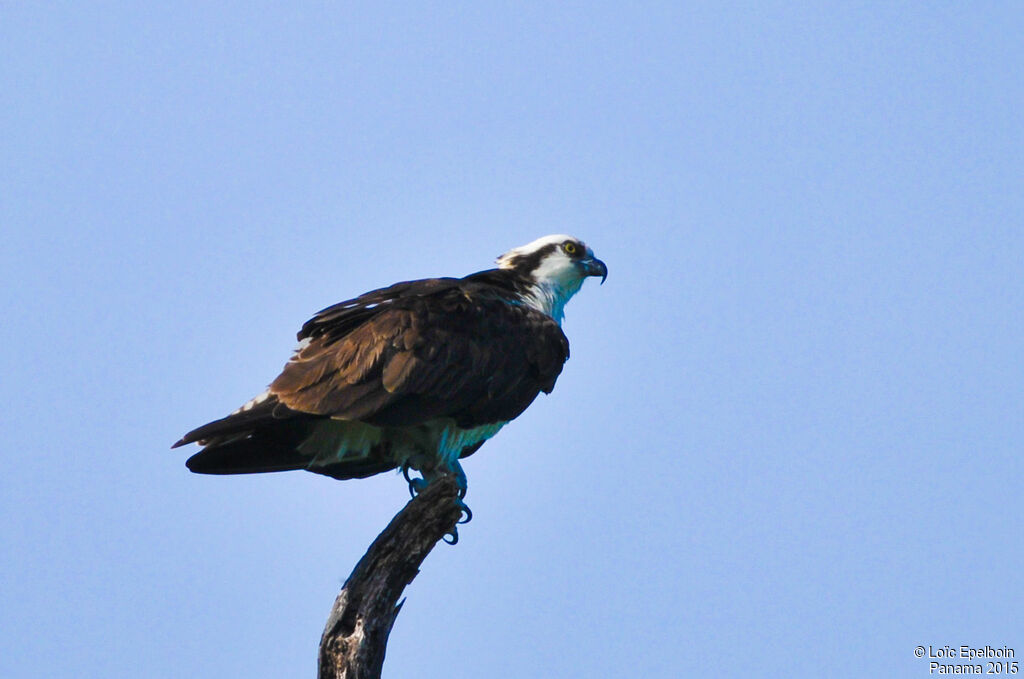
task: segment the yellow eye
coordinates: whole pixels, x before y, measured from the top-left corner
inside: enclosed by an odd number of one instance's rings
[[[563,246],[563,249],[567,255],[574,255],[577,251],[577,247],[574,243],[570,242],[566,242]]]

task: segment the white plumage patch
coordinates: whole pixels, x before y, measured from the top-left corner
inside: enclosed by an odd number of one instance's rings
[[[463,450],[483,442],[495,435],[507,422],[500,422],[467,429],[457,427],[452,419],[442,418],[431,422],[424,426],[396,427],[379,427],[355,421],[326,420],[316,426],[312,434],[299,445],[298,450],[312,459],[309,468],[327,467],[345,461],[369,456],[373,447],[383,445],[389,448],[389,456],[398,467],[410,461],[417,469],[420,461],[428,461],[432,465],[450,468],[459,458]]]
[[[529,306],[550,316],[560,325],[564,317],[564,307],[569,300],[581,287],[583,280],[579,279],[564,285],[542,284],[535,285],[531,291],[524,298],[524,302]]]
[[[254,397],[230,414],[234,415],[251,410],[253,407],[262,403],[271,397],[271,391],[267,390]]]
[[[560,244],[566,241],[578,241],[578,239],[566,234],[552,234],[537,239],[527,244],[512,249],[497,258],[496,262],[500,268],[509,268],[510,263],[517,257],[531,254],[549,245]]]
[[[331,465],[347,458],[359,458],[368,456],[372,447],[380,444],[384,437],[382,428],[355,421],[325,420],[314,428],[313,432],[298,446],[298,451],[313,458],[310,467]]]
[[[469,429],[462,429],[451,423],[441,427],[437,450],[439,456],[447,466],[457,461],[464,449],[492,438],[507,422],[498,422]]]

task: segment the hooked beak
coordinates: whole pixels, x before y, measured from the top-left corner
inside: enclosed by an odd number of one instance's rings
[[[608,272],[607,267],[603,261],[591,256],[581,262],[585,276],[600,276],[602,286],[606,279]]]

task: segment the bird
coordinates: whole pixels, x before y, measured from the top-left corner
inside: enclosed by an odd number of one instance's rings
[[[195,443],[202,447],[185,462],[188,469],[199,474],[236,474],[305,470],[342,480],[367,477],[399,468],[413,497],[442,474],[454,474],[459,490],[459,500],[468,521],[472,514],[463,502],[469,482],[459,460],[471,455],[543,393],[551,393],[569,355],[569,342],[561,327],[565,305],[588,277],[607,278],[607,267],[582,240],[563,234],[545,236],[498,256],[495,267],[459,278],[433,278],[400,282],[322,309],[301,327],[293,354],[267,389],[227,416],[189,431],[171,447]]]

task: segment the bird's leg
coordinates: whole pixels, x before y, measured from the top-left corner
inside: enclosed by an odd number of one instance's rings
[[[458,523],[463,524],[470,522],[473,516],[472,512],[469,507],[465,504],[464,499],[467,493],[468,487],[468,480],[464,471],[460,463],[456,460],[451,465],[451,469],[455,476],[456,482],[459,489],[459,494],[456,503],[465,515],[464,519],[460,519]]]

